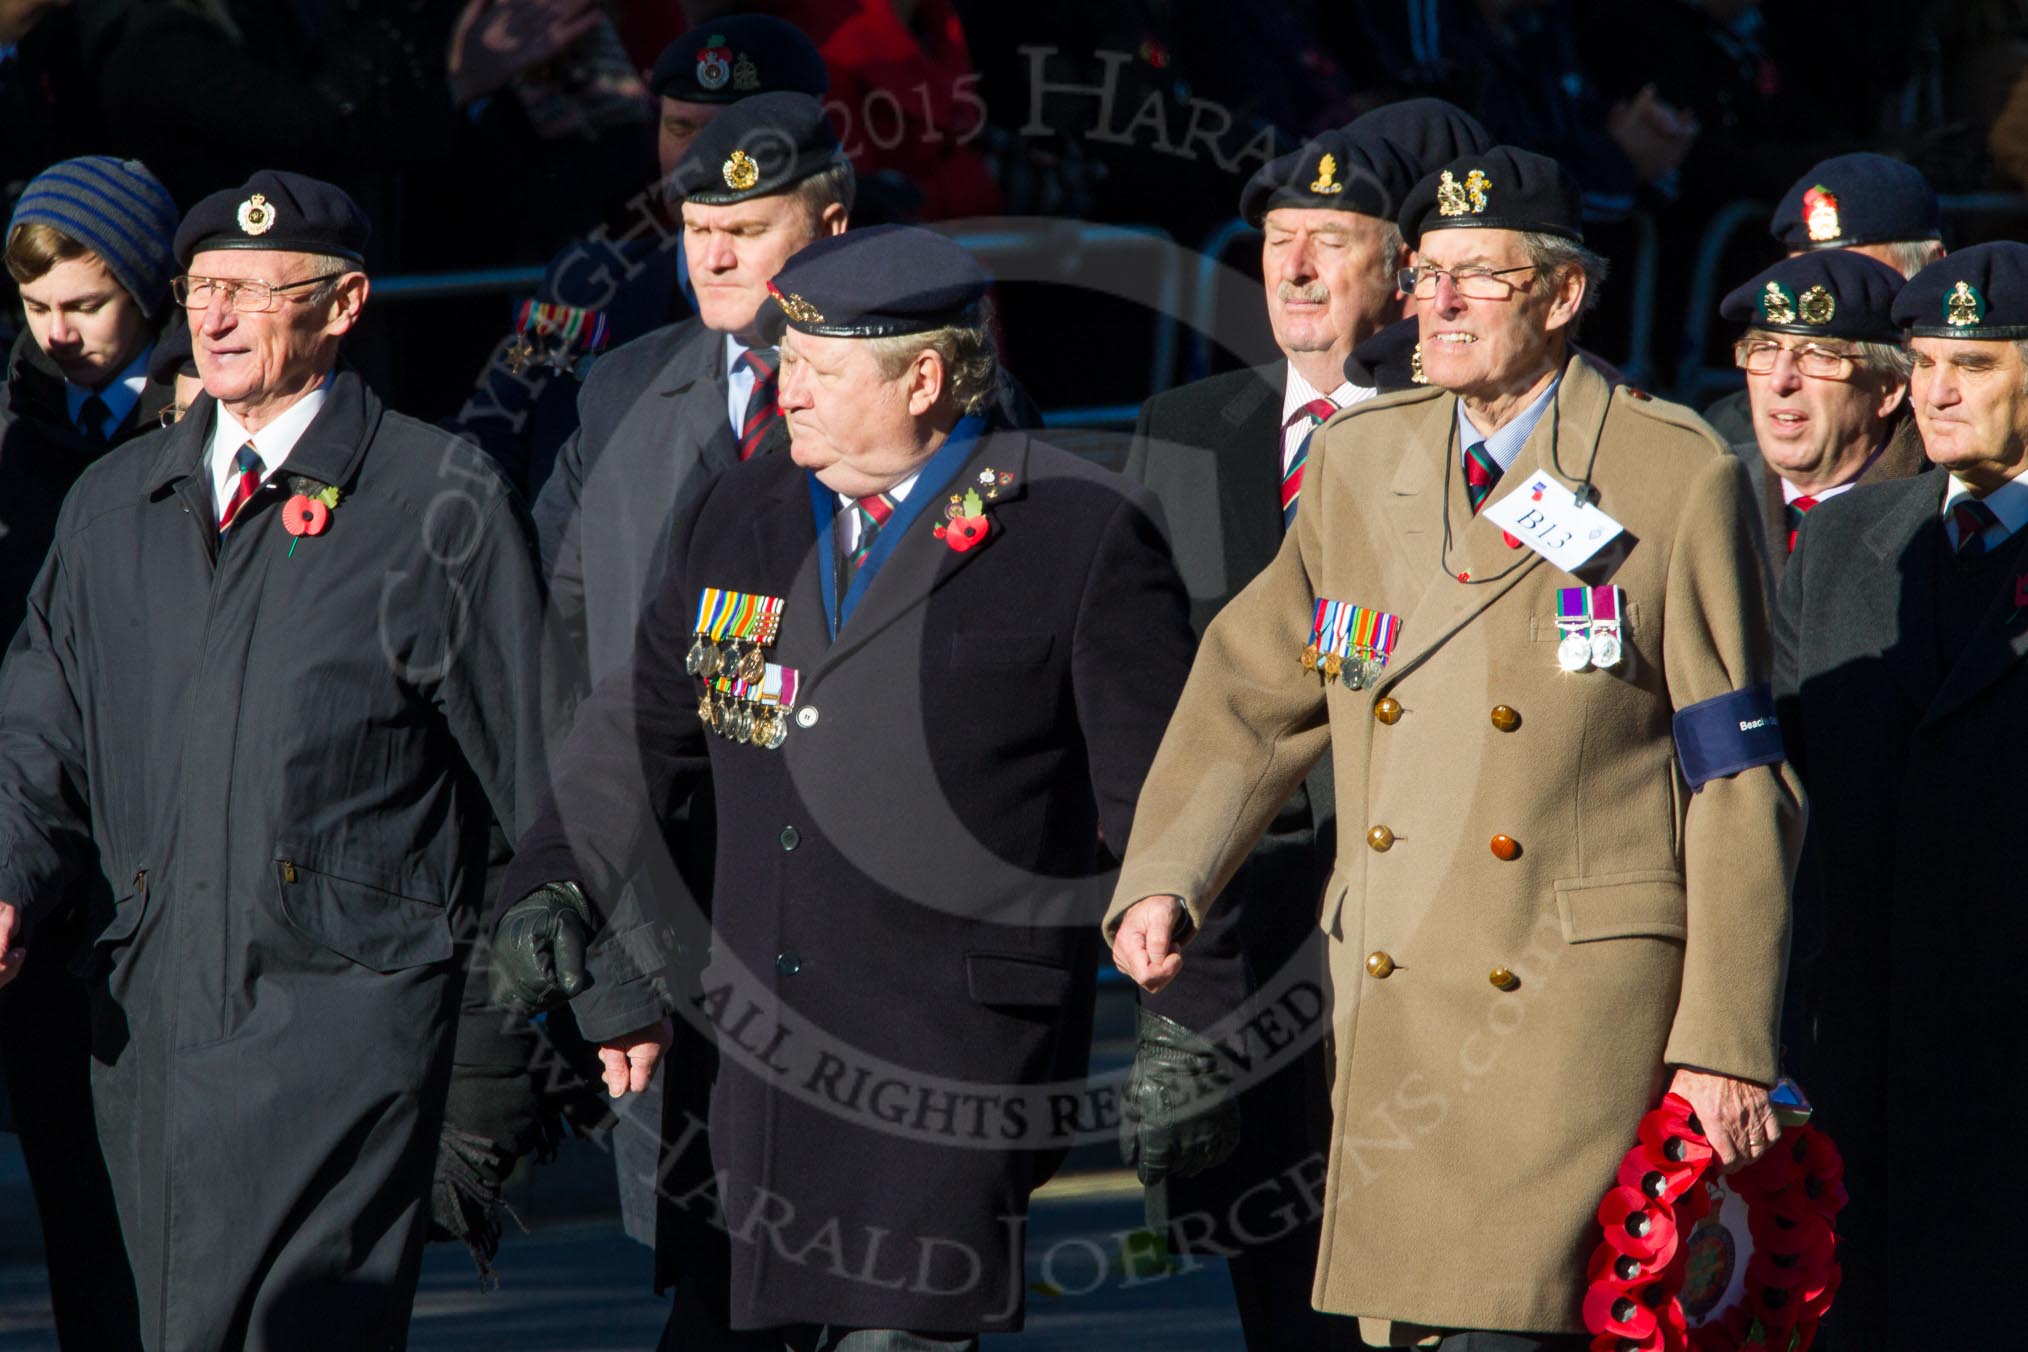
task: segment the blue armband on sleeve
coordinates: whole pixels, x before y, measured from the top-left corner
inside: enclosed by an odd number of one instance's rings
[[[1694,793],[1712,779],[1730,776],[1752,767],[1778,763],[1785,757],[1770,684],[1759,684],[1708,699],[1677,711],[1672,724],[1681,773]]]

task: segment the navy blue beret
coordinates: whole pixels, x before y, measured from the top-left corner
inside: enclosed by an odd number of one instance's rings
[[[1353,134],[1378,134],[1400,146],[1414,164],[1416,182],[1460,156],[1485,152],[1496,143],[1481,123],[1466,111],[1444,100],[1432,97],[1417,97],[1383,105],[1358,117],[1346,129]]]
[[[722,205],[777,193],[836,162],[841,157],[836,132],[816,97],[785,91],[751,96],[725,109],[698,133],[671,177],[671,196],[709,205]]]
[[[1354,134],[1342,128],[1324,131],[1297,150],[1271,160],[1254,173],[1242,191],[1239,213],[1248,223],[1259,227],[1270,210],[1286,207],[1336,209],[1391,219],[1419,176],[1415,162],[1399,145],[1377,134]]]
[[[650,73],[649,87],[656,95],[693,103],[729,104],[763,92],[792,91],[820,98],[829,91],[829,77],[817,48],[799,29],[785,20],[765,14],[732,14],[683,34],[663,50]]]
[[[1404,236],[1412,246],[1428,230],[1454,228],[1492,228],[1553,235],[1582,242],[1581,190],[1573,177],[1553,158],[1509,146],[1497,146],[1457,157],[1421,181],[1407,199],[1398,219]]]
[[[361,263],[372,228],[367,215],[347,193],[333,184],[289,171],[258,170],[242,187],[215,192],[199,201],[184,217],[174,238],[174,254],[185,269],[196,252],[214,249],[243,248],[331,255]]]
[[[1968,247],[1931,263],[1907,282],[1894,302],[1893,317],[1908,336],[1996,340],[2028,340],[2028,245],[2011,241],[1998,241]]]
[[[1893,316],[1895,298],[1905,281],[1896,270],[1864,255],[1845,250],[1815,250],[1782,259],[1727,295],[1720,305],[1725,319],[1748,326],[1782,333],[1860,341],[1896,342],[1900,333]]]
[[[1768,229],[1775,239],[1791,250],[1846,247],[1897,241],[1935,240],[1943,237],[1939,199],[1922,173],[1911,165],[1874,153],[1854,153],[1823,160],[1797,180],[1774,210]]]
[[[791,328],[820,337],[881,337],[921,332],[968,320],[992,281],[969,252],[943,235],[913,226],[884,224],[821,238],[790,257],[768,286]]]

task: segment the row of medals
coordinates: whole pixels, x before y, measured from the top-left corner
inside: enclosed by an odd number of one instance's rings
[[[721,677],[758,685],[766,676],[766,659],[760,642],[751,643],[743,654],[736,638],[722,646],[700,635],[685,655],[685,673],[703,680],[705,687],[697,712],[706,727],[730,739],[771,750],[779,748],[787,738],[788,712],[780,706],[736,699],[725,692],[716,692],[712,682]],[[714,704],[713,693],[720,695]]]
[[[1354,654],[1349,656],[1334,653],[1320,654],[1315,646],[1305,647],[1302,659],[1303,670],[1321,672],[1327,683],[1332,680],[1340,680],[1348,690],[1359,691],[1377,684],[1384,670],[1384,663],[1376,656]]]

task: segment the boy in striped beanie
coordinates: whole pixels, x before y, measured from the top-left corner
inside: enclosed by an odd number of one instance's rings
[[[69,418],[88,442],[104,444],[126,423],[146,385],[147,361],[174,267],[171,245],[179,214],[169,193],[141,163],[103,155],[63,160],[32,179],[21,194],[7,228],[4,256],[7,269],[18,285],[33,339],[65,379]]]

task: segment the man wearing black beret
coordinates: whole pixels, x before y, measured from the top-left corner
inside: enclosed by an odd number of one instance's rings
[[[1790,257],[1815,251],[1847,250],[1874,258],[1907,279],[1944,254],[1941,209],[1935,191],[1917,167],[1876,153],[1858,152],[1831,157],[1813,166],[1791,185],[1771,214],[1768,232]],[[1753,428],[1747,392],[1740,390],[1713,403],[1703,414],[1724,439],[1737,446],[1751,439]]]
[[[1858,488],[1808,515],[1782,583],[1776,621],[1781,729],[1810,798],[1809,830],[1795,897],[1799,931],[1814,913],[1822,947],[1798,956],[1804,1011],[1785,1031],[1796,1072],[1843,1153],[1850,1203],[1838,1220],[1842,1285],[1824,1330],[1841,1352],[1935,1347],[1939,1322],[2004,1288],[2028,1257],[2028,1241],[1999,1213],[1974,1142],[1956,1142],[1936,1109],[1946,1096],[1967,1121],[2010,1122],[2028,1106],[2019,1077],[1996,1059],[1995,1033],[2019,1024],[2015,957],[2028,937],[2022,914],[2019,836],[2010,813],[2028,787],[2028,741],[2021,713],[2028,690],[2028,398],[2028,245],[2004,241],[1965,248],[1921,270],[1899,293],[1892,312],[1914,359],[1909,396],[1928,457],[1944,472]]]
[[[1402,284],[1417,297],[1426,387],[1335,413],[1317,433],[1293,534],[1263,573],[1213,621],[1143,795],[1107,924],[1121,968],[1157,991],[1195,960],[1174,931],[1178,904],[1198,922],[1296,783],[1329,751],[1342,832],[1321,914],[1332,998],[1333,1118],[1313,1302],[1359,1318],[1368,1344],[1523,1352],[1589,1348],[1580,1313],[1599,1197],[1641,1116],[1670,1088],[1691,1101],[1726,1166],[1765,1152],[1778,1130],[1769,1107],[1787,923],[1787,868],[1801,813],[1769,716],[1764,570],[1747,517],[1746,473],[1690,412],[1611,384],[1571,349],[1572,330],[1594,296],[1601,265],[1583,244],[1578,187],[1555,161],[1507,146],[1449,161],[1412,191],[1398,219],[1418,253]],[[1313,917],[1310,896],[1288,893],[1280,902]]]
[[[1288,896],[1320,897],[1330,865],[1333,826],[1329,769],[1321,767],[1294,791],[1269,834],[1227,887],[1192,947],[1197,961],[1172,987],[1142,1000],[1137,1067],[1124,1105],[1123,1140],[1148,1192],[1152,1223],[1167,1230],[1172,1251],[1226,1256],[1248,1346],[1259,1349],[1325,1348],[1336,1322],[1310,1308],[1309,1292],[1322,1226],[1314,1192],[1329,1138],[1326,1059],[1315,1009],[1307,1038],[1257,1049],[1259,1071],[1240,1083],[1236,1112],[1187,1069],[1214,1066],[1213,1043],[1259,1039],[1234,1026],[1288,998],[1301,1010],[1324,979],[1314,915],[1281,903]],[[1154,396],[1143,407],[1125,468],[1162,502],[1179,570],[1192,594],[1192,627],[1198,632],[1273,559],[1299,500],[1306,441],[1325,415],[1373,394],[1341,370],[1355,341],[1402,326],[1395,274],[1408,257],[1393,217],[1399,204],[1428,169],[1491,142],[1468,114],[1438,99],[1417,99],[1381,108],[1261,168],[1242,193],[1241,214],[1264,229],[1262,264],[1269,320],[1283,359],[1266,366],[1215,376]],[[1272,1213],[1283,1202],[1288,1224],[1252,1224],[1251,1212]]]
[[[675,175],[692,142],[709,123],[737,103],[761,93],[792,92],[823,100],[830,82],[817,47],[793,24],[768,14],[730,14],[681,35],[660,54],[647,82],[657,101],[657,179],[629,204],[629,219],[569,244],[553,258],[531,304],[522,309],[514,333],[500,343],[455,425],[500,460],[531,500],[544,487],[563,442],[577,426],[580,384],[603,353],[690,315],[697,307],[687,266]]]
[[[205,393],[182,421],[92,465],[70,493],[0,681],[0,982],[14,975],[13,950],[75,877],[102,878],[112,903],[93,918],[88,974],[97,1011],[93,1092],[149,1348],[402,1346],[417,1277],[462,972],[457,956],[483,890],[491,824],[521,824],[541,783],[540,584],[525,516],[488,462],[453,439],[385,408],[337,355],[365,308],[367,218],[339,188],[300,175],[266,171],[194,205],[175,235],[173,295],[187,310]],[[614,1050],[620,1089],[646,1068]]]
[[[1851,250],[1805,251],[1775,264],[1730,293],[1721,304],[1722,316],[1746,328],[1735,346],[1735,360],[1746,376],[1754,439],[1732,447],[1754,482],[1768,559],[1778,578],[1791,552],[1803,515],[1858,484],[1904,478],[1927,469],[1920,436],[1906,413],[1908,359],[1891,312],[1904,279],[1891,267]]]
[[[676,1199],[732,1229],[732,1321],[802,1350],[955,1352],[1021,1325],[1027,1200],[1079,1138],[1110,1132],[1110,1115],[1082,1110],[1109,842],[1126,839],[1138,789],[1189,660],[1185,601],[1145,491],[1022,433],[988,427],[997,363],[981,268],[944,236],[887,225],[814,242],[773,278],[790,454],[752,457],[714,477],[674,525],[630,667],[606,678],[582,707],[556,768],[553,802],[526,836],[502,889],[502,934],[553,902],[579,911],[595,929],[625,889],[646,889],[667,924],[693,905],[680,891],[658,891],[645,862],[678,803],[710,782],[718,828],[710,961],[685,1015],[711,1025],[721,1054],[709,1125],[718,1185]],[[518,998],[540,1005],[567,993],[541,969],[524,969]]]

